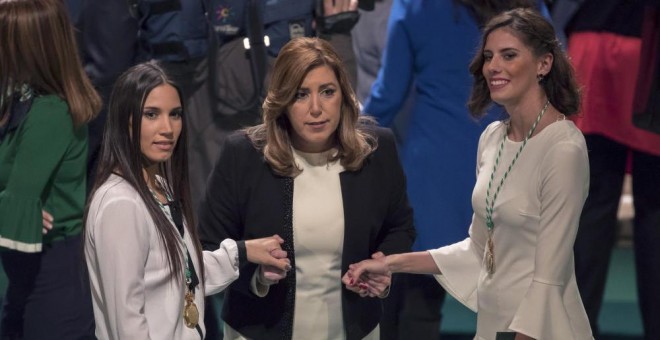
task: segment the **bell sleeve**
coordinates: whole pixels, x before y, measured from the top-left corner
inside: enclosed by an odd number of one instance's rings
[[[429,251],[436,265],[440,270],[441,274],[433,275],[443,288],[458,301],[473,311],[477,313],[477,291],[479,276],[481,271],[484,246],[473,238],[473,228],[470,227],[470,236],[464,240],[457,243]]]

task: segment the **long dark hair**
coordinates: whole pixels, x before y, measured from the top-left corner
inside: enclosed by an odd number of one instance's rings
[[[61,0],[17,0],[15,1],[0,1],[0,96],[4,96],[19,86],[28,85],[38,94],[57,95],[67,103],[74,125],[78,126],[93,119],[100,110],[101,100],[82,68],[71,23]],[[0,100],[0,122],[4,119],[11,109],[11,100]]]
[[[140,147],[141,118],[146,98],[154,88],[166,84],[173,86],[177,91],[182,101],[182,110],[185,114],[181,89],[168,76],[162,67],[157,62],[148,62],[132,67],[119,77],[114,86],[109,102],[107,119],[104,130],[97,175],[90,197],[93,197],[98,188],[114,173],[121,176],[137,191],[144,202],[155,224],[168,256],[168,264],[172,275],[178,278],[183,278],[183,256],[179,243],[180,237],[153,197],[148,187],[143,174],[143,168],[145,160]],[[177,142],[171,159],[160,164],[160,174],[166,179],[175,202],[180,204],[186,227],[195,245],[195,252],[200,264],[202,263],[202,254],[191,204],[187,160],[187,136],[185,118],[183,116],[181,133]],[[203,280],[203,266],[200,266],[201,276]],[[89,208],[88,204],[85,216]]]
[[[483,115],[492,102],[488,86],[482,70],[484,63],[483,51],[489,34],[497,29],[505,28],[521,40],[532,52],[534,56],[538,57],[549,53],[553,55],[553,61],[551,70],[540,83],[550,103],[560,112],[568,116],[578,112],[580,105],[580,91],[575,78],[573,69],[566,54],[562,49],[551,24],[536,11],[529,9],[515,9],[503,13],[490,20],[483,30],[482,39],[477,53],[471,63],[469,68],[474,80],[471,94],[467,104],[472,116],[479,117]]]

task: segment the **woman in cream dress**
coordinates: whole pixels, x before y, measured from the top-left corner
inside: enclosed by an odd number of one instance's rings
[[[592,339],[591,330],[576,286],[573,257],[573,245],[583,204],[587,194],[589,179],[587,151],[582,133],[564,116],[576,113],[579,106],[579,95],[570,64],[560,47],[551,25],[537,13],[530,10],[516,9],[496,16],[485,26],[481,48],[469,67],[475,80],[468,106],[473,114],[480,115],[493,102],[503,106],[511,118],[488,125],[480,138],[477,156],[477,179],[472,198],[474,213],[468,238],[455,244],[428,251],[389,256],[352,265],[343,279],[349,289],[369,295],[379,294],[380,290],[371,284],[394,272],[431,273],[448,292],[478,314],[476,339],[494,339],[503,333],[515,339]]]

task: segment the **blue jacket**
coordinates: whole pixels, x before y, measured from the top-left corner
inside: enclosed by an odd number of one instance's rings
[[[386,49],[383,56],[383,65],[373,86],[370,98],[365,102],[364,112],[375,117],[383,127],[390,125],[407,97],[409,87],[413,84],[414,101],[410,114],[405,138],[400,146],[402,163],[407,177],[409,198],[414,211],[415,225],[419,236],[415,244],[415,250],[426,250],[453,243],[466,238],[472,215],[471,195],[475,180],[477,146],[479,137],[485,126],[494,120],[502,117],[502,108],[496,108],[479,122],[470,117],[466,105],[473,79],[467,69],[480,41],[480,32],[477,22],[468,9],[454,1],[420,0],[395,0],[391,10]]]

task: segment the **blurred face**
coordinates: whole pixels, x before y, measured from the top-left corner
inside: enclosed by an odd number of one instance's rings
[[[182,111],[180,99],[177,90],[172,86],[168,84],[163,84],[153,89],[149,94],[146,99],[142,113],[142,117],[140,137],[140,145],[143,156],[152,164],[157,163],[164,162],[171,158],[182,129]]]
[[[499,28],[490,33],[487,38],[483,53],[484,61],[482,71],[489,87],[491,98],[494,102],[505,106],[517,104],[536,89],[540,89],[537,78],[538,74],[548,74],[552,59],[551,53],[541,57],[534,56],[533,52],[518,38],[506,28]]]
[[[288,106],[286,114],[293,128],[291,137],[294,148],[304,152],[321,152],[334,147],[334,135],[339,123],[341,116],[342,93],[337,79],[332,69],[324,65],[310,70],[300,86],[292,104]]]

